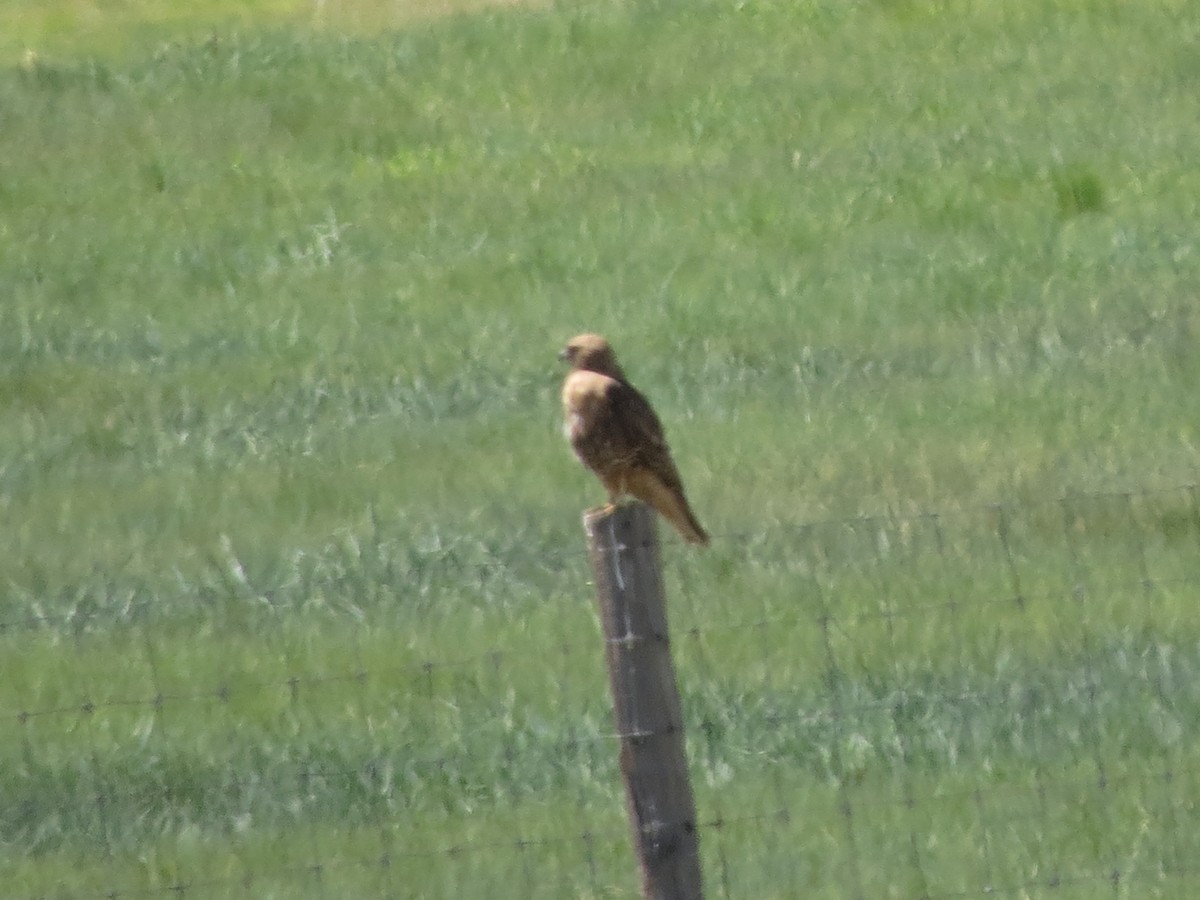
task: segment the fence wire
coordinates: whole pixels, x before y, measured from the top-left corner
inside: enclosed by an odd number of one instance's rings
[[[517,556],[433,549],[416,563],[382,538],[326,578],[271,585],[233,560],[205,591],[165,598],[151,589],[107,584],[53,599],[11,593],[0,628],[7,674],[0,686],[0,877],[23,897],[588,897],[637,895],[611,718],[582,545]],[[1200,563],[1200,501],[1190,486],[823,522],[759,533],[718,535],[709,554],[668,551],[667,583],[708,896],[725,898],[1188,897],[1197,895],[1200,686]]]

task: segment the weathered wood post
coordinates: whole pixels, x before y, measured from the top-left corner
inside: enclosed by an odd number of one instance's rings
[[[594,511],[584,514],[614,708],[614,717],[620,743],[619,756],[634,844],[642,873],[642,892],[646,900],[701,900],[703,895],[696,816],[685,754],[685,734],[669,639],[655,512],[643,503],[630,503],[610,512]]]

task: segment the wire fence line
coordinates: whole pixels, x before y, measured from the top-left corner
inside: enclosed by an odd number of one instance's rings
[[[668,579],[706,879],[713,897],[1193,896],[1198,879],[1200,755],[1191,749],[1200,715],[1200,631],[1190,622],[1200,591],[1200,512],[1195,485],[1171,489],[1090,494],[966,509],[854,518],[717,538],[712,557],[685,557],[669,564]],[[72,859],[72,877],[30,881],[29,897],[293,896],[597,896],[634,890],[615,768],[616,742],[600,677],[598,640],[587,619],[581,549],[557,552],[517,574],[552,603],[569,602],[575,616],[551,634],[505,632],[465,645],[416,643],[397,653],[394,621],[368,608],[351,613],[292,602],[266,603],[242,583],[227,599],[239,612],[122,592],[116,602],[6,616],[0,627],[6,651],[52,657],[44,668],[16,664],[0,699],[7,738],[0,738],[2,867],[26,878],[37,860]],[[503,579],[520,565],[476,556],[448,563],[441,589],[461,595],[464,571],[481,584]],[[198,638],[186,631],[228,617]],[[403,600],[402,572],[388,589]],[[291,629],[308,615],[315,627]]]
[[[435,693],[431,684],[435,671],[475,671],[480,665],[498,671],[503,667],[506,654],[500,649],[477,655],[444,662],[426,661],[373,670],[358,668],[329,673],[310,672],[271,681],[226,678],[207,688],[191,692],[159,692],[146,696],[114,698],[97,702],[84,693],[78,702],[47,708],[1,710],[0,715],[23,726],[38,718],[93,716],[109,710],[131,710],[160,711],[167,705],[198,704],[213,701],[228,705],[235,697],[263,693],[287,693],[294,701],[302,691],[331,685],[352,684],[367,689],[371,680],[386,675],[408,677],[431,697]],[[848,630],[867,623],[954,613],[963,601],[947,600],[893,610],[874,611],[846,617],[827,615],[783,615],[727,624],[689,627],[682,635],[684,640],[738,632],[805,627]],[[810,721],[830,720],[834,715],[851,717],[890,707],[894,699],[884,697],[838,709],[837,714],[828,710],[796,711],[795,716]],[[1115,589],[1128,591],[1173,588],[1194,588],[1200,594],[1200,576],[1165,580],[1141,578],[1112,585]],[[958,704],[999,704],[1008,702],[1003,685],[991,689],[969,690],[941,696]],[[1052,599],[1050,591],[1030,596],[1007,595],[981,599],[972,605],[1010,607]],[[552,749],[575,749],[583,740],[603,744],[621,738],[619,733],[598,731],[586,738],[572,737],[569,741],[547,745]],[[595,651],[595,638],[560,644],[552,648],[564,657]],[[441,754],[412,760],[431,765],[448,763],[453,756]],[[771,716],[771,724],[782,724],[783,716]],[[301,774],[324,777],[328,772],[313,771]]]
[[[1200,524],[1200,484],[1188,483],[1167,487],[1085,492],[928,510],[890,510],[886,512],[774,525],[766,532],[713,532],[713,537],[720,542],[753,550],[755,544],[782,539],[804,544],[820,533],[845,529],[857,532],[911,529],[915,525],[927,525],[937,536],[939,554],[945,554],[942,523],[982,516],[993,516],[995,536],[1003,543],[1007,541],[1008,521],[1015,515],[1048,511],[1068,515],[1072,504],[1112,501],[1129,507],[1136,502],[1172,499],[1185,503],[1189,521]],[[0,617],[0,634],[46,627],[72,627],[77,629],[119,621],[130,621],[165,607],[161,588],[142,585],[110,587],[107,577],[96,594],[87,591],[87,602],[61,612],[35,611],[22,615]],[[206,592],[190,591],[176,594],[174,601],[206,603],[215,598],[257,601],[266,609],[286,610],[296,605],[276,597],[283,592],[267,587],[258,590],[250,584],[240,561],[229,548],[230,560],[225,567],[211,555],[214,573],[231,567],[237,574],[217,580]],[[458,561],[452,548],[428,552],[435,566],[445,565],[445,574],[460,577],[472,574],[479,578],[506,574],[514,564],[509,553],[473,558],[469,563]],[[566,547],[539,548],[534,554],[537,564],[578,574],[578,553]],[[9,583],[10,600],[30,600],[26,605],[40,611],[44,601]],[[370,512],[375,529],[380,528],[374,509]],[[1004,544],[1009,566],[1013,565],[1010,548]],[[1144,555],[1144,544],[1140,540],[1134,545]]]
[[[582,845],[589,850],[605,845],[612,851],[623,850],[628,841],[627,834],[615,832],[601,835],[586,832],[556,839],[520,839],[455,846],[434,851],[407,854],[385,851],[367,858],[339,859],[270,868],[233,877],[196,877],[152,887],[109,887],[87,895],[109,898],[208,896],[214,893],[227,897],[232,889],[253,897],[259,885],[297,882],[306,887],[318,883],[327,876],[351,870],[376,871],[389,875],[401,871],[406,861],[427,856],[448,864],[466,856],[485,857],[489,854],[500,854],[520,860],[538,850],[558,851]],[[1149,873],[1119,868],[1091,871],[1054,871],[1037,878],[990,882],[973,889],[926,892],[912,895],[933,900],[987,896],[1031,896],[1046,890],[1056,897],[1077,887],[1085,891],[1078,896],[1122,895],[1122,891],[1138,890],[1147,883],[1167,877],[1190,883],[1200,878],[1200,866],[1182,865],[1159,868]],[[724,830],[749,825],[789,823],[792,815],[785,811],[698,823],[702,836],[709,841],[718,840]],[[548,883],[526,868],[525,883],[514,887],[530,890],[534,896],[577,896],[580,878]],[[730,885],[728,870],[719,867],[714,880],[721,895],[739,896]],[[402,896],[425,896],[418,886],[406,885],[397,892]],[[593,875],[590,886],[597,891],[607,887]],[[1189,896],[1185,884],[1178,896]],[[95,873],[101,877],[105,870],[97,866]],[[790,896],[782,890],[778,896]],[[800,883],[792,888],[802,890]]]

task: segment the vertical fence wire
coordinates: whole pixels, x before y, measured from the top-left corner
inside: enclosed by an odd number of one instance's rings
[[[843,865],[849,870],[845,878],[848,888],[855,900],[865,900],[862,872],[859,865],[860,855],[855,825],[854,802],[851,791],[851,775],[843,755],[848,745],[847,716],[843,694],[843,674],[837,661],[831,632],[836,622],[829,612],[823,612],[820,619],[821,635],[826,658],[826,676],[831,705],[832,739],[830,746],[831,765],[837,785],[837,803],[846,849]]]

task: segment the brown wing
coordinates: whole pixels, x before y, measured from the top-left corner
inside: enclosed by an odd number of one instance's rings
[[[580,460],[599,476],[609,493],[610,502],[616,502],[621,495],[631,495],[651,505],[672,523],[689,542],[705,544],[709,538],[687,503],[679,474],[667,446],[660,421],[645,397],[628,383],[594,372],[577,370],[564,383],[563,399],[570,442]]]
[[[615,382],[607,393],[613,431],[620,433],[622,444],[627,448],[629,465],[649,470],[661,480],[665,486],[674,491],[682,491],[682,482],[668,447],[661,423],[647,399],[636,389],[627,383]]]
[[[602,477],[632,468],[664,470],[666,479],[678,480],[665,440],[661,424],[649,403],[636,389],[626,383],[592,372],[576,372],[569,377],[564,387],[564,398],[571,444],[582,462]]]
[[[661,423],[647,400],[636,389],[624,382],[615,382],[606,393],[611,430],[616,435],[623,450],[626,463],[618,478],[624,491],[650,505],[674,525],[688,542],[706,545],[710,539],[687,502],[681,479],[666,442]]]

